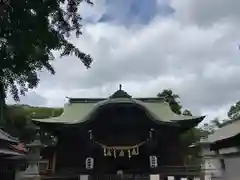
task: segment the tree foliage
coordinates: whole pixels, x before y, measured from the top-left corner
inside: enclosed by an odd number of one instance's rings
[[[38,107],[34,107],[27,105],[8,105],[6,109],[7,109],[6,118],[6,124],[4,124],[4,126],[5,130],[15,137],[19,137],[22,141],[26,142],[31,141],[35,134],[34,126],[31,120],[34,118],[38,119],[43,118],[48,118],[58,116],[63,112],[63,108],[58,108]],[[49,141],[49,136],[44,136],[43,140],[45,141],[43,142]]]
[[[78,37],[81,33],[81,25],[80,23],[81,17],[79,13],[79,4],[85,0],[38,0],[34,1],[22,0],[14,0],[16,1],[11,1],[9,6],[4,6],[0,13],[0,52],[1,56],[0,65],[0,98],[1,104],[0,113],[2,113],[5,103],[6,91],[9,90],[15,100],[19,101],[19,94],[24,95],[28,89],[36,87],[40,80],[38,74],[42,69],[46,69],[53,74],[55,73],[54,69],[51,64],[51,61],[55,59],[51,51],[60,51],[62,56],[74,55],[81,60],[84,65],[89,68],[92,61],[91,57],[89,55],[82,52],[73,44],[69,40],[70,35],[74,34]],[[89,0],[84,1],[91,4]]]
[[[235,120],[240,118],[240,101],[238,101],[233,105],[231,106],[228,112],[228,116],[231,120]]]
[[[192,116],[192,114],[190,110],[186,109],[185,109],[182,114],[183,115],[188,116]]]
[[[217,130],[222,127],[231,123],[236,120],[239,120],[240,118],[240,101],[237,101],[236,103],[231,106],[227,114],[229,118],[230,119],[226,119],[222,120],[218,118],[213,119],[213,120],[206,124],[204,124],[204,128],[210,132],[211,133],[215,132]]]
[[[40,119],[48,118],[51,117],[55,117],[60,116],[63,111],[63,108],[57,108],[41,107],[37,107],[27,106],[23,109],[25,109],[25,112],[33,118]]]
[[[172,90],[168,89],[166,89],[156,95],[159,97],[164,97],[169,104],[173,112],[175,112],[177,114],[181,114],[182,105],[181,107],[179,100],[180,99],[179,95],[173,93]]]
[[[184,158],[185,156],[186,162],[187,164],[192,163],[197,164],[195,163],[200,163],[198,158],[196,158],[200,152],[201,151],[200,147],[194,148],[190,148],[189,146],[196,142],[198,142],[201,138],[206,136],[209,133],[203,129],[195,127],[183,133],[180,138],[181,146],[181,150],[183,153]],[[166,100],[169,104],[173,112],[180,115],[181,114],[187,116],[192,116],[192,114],[190,110],[186,109],[182,112],[182,106],[180,103],[180,99],[179,95],[173,93],[173,91],[169,89],[166,89],[156,95],[159,97],[165,97]]]

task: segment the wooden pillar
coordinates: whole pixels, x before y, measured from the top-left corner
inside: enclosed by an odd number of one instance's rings
[[[4,87],[4,85],[1,80],[2,80],[2,76],[1,75],[2,73],[0,72],[1,73],[0,76],[0,125],[3,125],[5,123],[6,103],[5,101],[6,95]]]
[[[54,150],[52,161],[52,173],[55,173],[56,163],[56,158],[57,154]]]

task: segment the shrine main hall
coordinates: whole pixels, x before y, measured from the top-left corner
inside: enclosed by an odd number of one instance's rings
[[[180,146],[180,135],[190,129],[198,125],[204,118],[204,116],[187,116],[175,114],[171,109],[165,98],[134,98],[121,88],[108,98],[69,98],[68,103],[65,103],[63,113],[58,117],[53,117],[46,119],[33,119],[34,123],[38,125],[43,130],[50,133],[57,138],[57,144],[43,148],[41,152],[42,161],[47,162],[41,172],[42,179],[57,178],[73,179],[83,175],[87,175],[92,177],[118,174],[139,175],[160,174],[161,178],[169,174],[168,170],[172,167],[184,167],[184,158]]]

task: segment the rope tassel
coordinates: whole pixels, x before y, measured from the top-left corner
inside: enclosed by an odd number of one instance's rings
[[[112,154],[110,148],[107,152],[107,156],[111,156]]]
[[[124,155],[124,151],[122,149],[119,154],[120,157],[123,157]]]

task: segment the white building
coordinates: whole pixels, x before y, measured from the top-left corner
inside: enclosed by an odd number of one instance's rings
[[[203,168],[205,171],[206,179],[208,178],[212,180],[240,180],[240,151],[239,146],[240,148],[240,120],[236,120],[224,126],[200,142],[201,147],[202,145]]]

